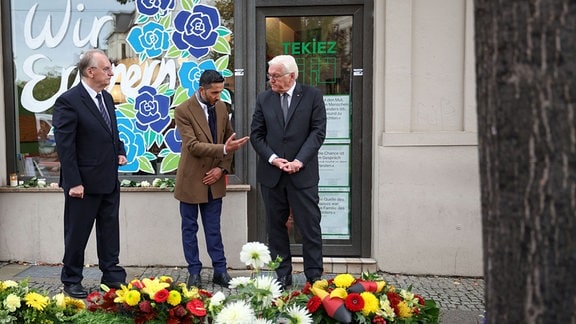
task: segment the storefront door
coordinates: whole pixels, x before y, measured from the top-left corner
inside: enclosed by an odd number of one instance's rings
[[[294,56],[299,67],[298,82],[316,87],[323,90],[328,119],[326,139],[319,153],[320,167],[320,205],[322,213],[322,231],[326,256],[370,256],[371,160],[371,86],[366,82],[371,80],[372,61],[365,58],[367,54],[371,55],[371,38],[366,37],[365,17],[367,8],[365,4],[345,5],[312,5],[302,2],[279,5],[270,1],[257,2],[255,13],[255,51],[254,56],[255,84],[248,85],[247,95],[255,97],[257,93],[266,89],[267,61],[276,55],[287,54]],[[259,189],[252,192],[257,207],[251,215],[255,215],[251,223],[257,230],[253,232],[258,240],[266,240],[265,219]],[[294,253],[298,254],[301,250],[298,229],[289,224]],[[247,66],[251,65],[250,58],[246,58]]]

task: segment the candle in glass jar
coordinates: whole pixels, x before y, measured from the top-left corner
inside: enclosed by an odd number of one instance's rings
[[[16,173],[12,173],[11,175],[10,173],[10,186],[18,186],[18,180],[17,175]]]

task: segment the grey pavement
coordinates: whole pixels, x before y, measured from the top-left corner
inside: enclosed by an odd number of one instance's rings
[[[408,288],[412,285],[412,291],[426,298],[435,300],[440,310],[440,324],[475,324],[482,323],[482,315],[484,311],[484,282],[482,278],[427,276],[392,274],[381,272],[381,276],[389,283],[401,288]],[[64,291],[60,278],[61,265],[38,265],[0,261],[0,280],[21,280],[28,279],[31,287],[51,295]],[[149,278],[164,275],[172,277],[176,282],[186,282],[188,275],[187,268],[175,267],[149,266],[147,267],[126,267],[127,275],[127,280],[138,278]],[[84,278],[83,285],[91,291],[98,290],[101,273],[97,267],[85,267],[84,272]],[[225,293],[231,293],[230,289],[221,287],[212,283],[212,268],[204,268],[201,274],[202,280],[202,288],[212,291],[221,291]],[[303,287],[305,280],[304,273],[295,273],[293,277],[293,288]],[[231,277],[250,276],[250,270],[229,269]],[[336,274],[326,273],[323,277],[327,279],[332,277]]]

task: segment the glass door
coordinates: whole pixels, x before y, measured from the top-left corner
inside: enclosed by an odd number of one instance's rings
[[[261,1],[267,6],[256,7],[256,59],[255,63],[257,92],[263,91],[269,85],[266,79],[267,63],[275,55],[286,54],[294,56],[299,66],[299,76],[297,82],[319,88],[323,91],[328,121],[326,139],[319,153],[320,171],[320,206],[322,213],[322,230],[325,256],[370,256],[370,183],[369,179],[371,158],[371,143],[365,139],[370,137],[371,127],[365,127],[372,112],[364,98],[364,21],[364,9],[362,5],[347,6],[326,4],[321,6],[300,5],[270,6],[271,2]],[[294,255],[301,252],[301,243],[297,228],[289,222]],[[261,226],[257,237],[265,240],[265,226]],[[258,219],[266,223],[262,208],[258,208]]]

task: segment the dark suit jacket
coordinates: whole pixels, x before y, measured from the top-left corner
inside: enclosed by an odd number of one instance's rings
[[[286,126],[281,109],[279,94],[269,90],[258,95],[251,125],[251,131],[250,140],[259,157],[257,172],[257,180],[266,187],[274,187],[278,182],[283,171],[272,165],[267,161],[273,153],[290,161],[296,159],[302,162],[304,166],[299,172],[290,175],[292,183],[299,188],[305,188],[317,185],[319,181],[318,152],[325,138],[326,130],[326,113],[322,92],[315,88],[297,83],[293,93],[288,113]]]
[[[215,106],[216,114],[216,126],[217,140],[213,141],[206,116],[195,94],[178,106],[174,113],[177,129],[180,134],[182,141],[181,155],[177,172],[175,190],[174,194],[176,199],[191,204],[208,203],[208,187],[201,181],[209,170],[216,167],[220,167],[230,171],[233,154],[229,153],[225,156],[223,152],[225,141],[234,133],[229,119],[227,107],[224,102],[218,101]],[[225,175],[210,187],[213,198],[223,198],[226,194],[226,186]]]
[[[118,180],[118,155],[126,155],[124,145],[119,138],[113,100],[111,95],[104,90],[102,94],[111,120],[112,130],[108,128],[95,103],[83,85],[79,83],[60,96],[55,103],[53,115],[53,123],[58,155],[61,164],[60,185],[67,192],[72,186],[83,185],[85,194],[101,194],[110,193],[117,188]]]

